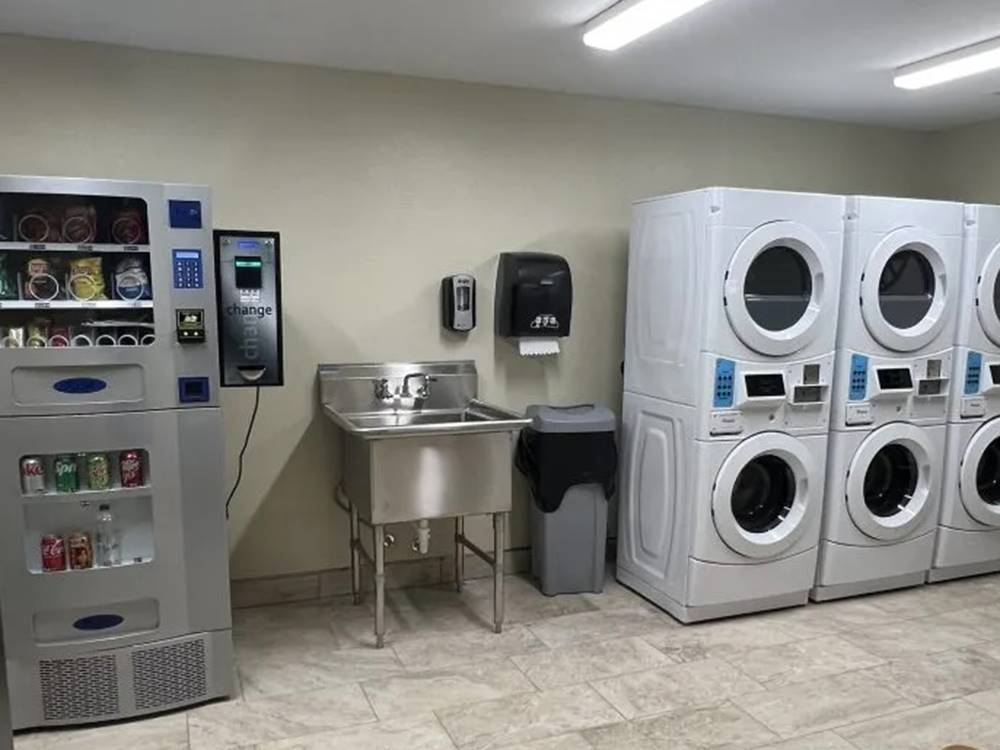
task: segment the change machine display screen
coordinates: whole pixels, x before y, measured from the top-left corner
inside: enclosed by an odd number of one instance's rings
[[[280,237],[278,233],[229,230],[215,230],[215,255],[219,328],[221,385],[226,387],[283,385],[283,362],[280,271]]]

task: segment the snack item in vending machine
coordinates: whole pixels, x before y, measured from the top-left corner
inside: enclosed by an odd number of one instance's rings
[[[146,243],[146,232],[142,213],[136,208],[127,207],[121,209],[113,215],[111,226],[111,233],[113,242],[124,245],[137,245]]]
[[[29,300],[50,301],[58,297],[60,289],[58,281],[53,274],[50,261],[44,258],[31,258],[27,263],[25,268],[24,297]]]
[[[114,286],[117,297],[123,300],[142,300],[151,298],[149,276],[140,257],[134,256],[128,256],[119,261],[115,267]]]
[[[69,568],[73,570],[79,570],[92,568],[94,563],[92,542],[89,534],[85,532],[79,531],[69,535],[67,541],[67,550],[68,554]]]
[[[59,326],[54,326],[49,329],[49,333],[48,346],[53,347],[69,347],[73,339],[73,329],[68,326],[61,325]]]
[[[32,456],[28,456],[21,459],[21,472],[22,490],[24,494],[40,494],[46,492],[44,463],[40,457]]]
[[[23,326],[12,326],[0,331],[3,335],[0,338],[0,347],[5,348],[22,348],[25,344],[25,330]]]
[[[55,457],[54,466],[55,482],[57,491],[63,493],[70,493],[79,491],[79,480],[77,462],[75,456],[70,454],[62,454]]]
[[[144,483],[142,457],[140,452],[136,450],[128,450],[120,452],[119,461],[119,467],[121,486],[128,488],[141,487]]]
[[[6,253],[0,253],[0,300],[15,300],[19,297],[17,289],[17,285],[14,279],[14,275],[10,266],[11,256]]]
[[[18,238],[22,241],[33,243],[54,243],[61,242],[61,220],[55,211],[42,207],[32,207],[19,217],[17,224],[17,230]]]
[[[98,257],[74,258],[69,264],[69,274],[67,284],[67,292],[69,296],[78,301],[107,300],[103,272],[102,259]]]
[[[47,534],[42,537],[41,542],[41,550],[42,568],[44,572],[48,572],[65,571],[67,567],[67,561],[65,540],[60,536],[53,534]]]
[[[39,318],[31,321],[28,325],[26,331],[26,346],[30,348],[42,348],[47,346],[49,338],[50,321]]]
[[[76,205],[67,207],[62,218],[61,229],[62,240],[69,243],[84,244],[93,242],[97,233],[97,223],[96,210],[93,205]]]

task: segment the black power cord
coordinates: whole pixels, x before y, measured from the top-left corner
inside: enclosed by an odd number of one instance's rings
[[[238,470],[236,478],[227,498],[225,506],[225,510],[226,518],[229,519],[229,514],[230,505],[241,481],[243,473],[244,457],[249,444],[259,407],[261,390],[260,386],[256,386],[254,404],[245,436],[242,447],[239,453],[238,462]]]

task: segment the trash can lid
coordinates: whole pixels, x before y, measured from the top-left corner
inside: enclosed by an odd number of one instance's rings
[[[567,433],[612,432],[616,430],[617,422],[614,412],[605,406],[590,404],[562,407],[543,405],[532,405],[527,408],[526,415],[532,419],[532,429],[541,433]]]

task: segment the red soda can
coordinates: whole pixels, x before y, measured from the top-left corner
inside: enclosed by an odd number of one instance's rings
[[[141,453],[136,450],[128,450],[121,452],[119,458],[119,466],[121,486],[126,488],[139,487],[144,484],[143,469]]]
[[[41,540],[41,553],[43,572],[65,571],[67,567],[66,549],[64,539],[57,535],[49,534],[43,536]]]
[[[22,458],[21,465],[21,471],[22,489],[24,494],[39,494],[46,492],[44,464],[39,457],[29,457]]]

